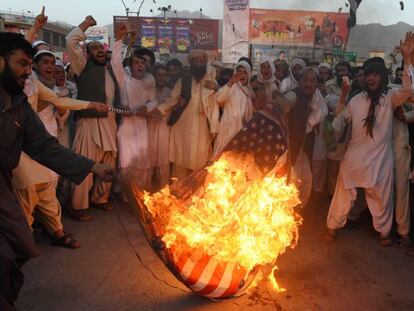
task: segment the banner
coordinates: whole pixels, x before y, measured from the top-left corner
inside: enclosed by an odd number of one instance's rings
[[[137,40],[133,44],[134,47],[143,46],[161,54],[180,53],[187,53],[193,49],[203,49],[209,51],[218,51],[218,43],[219,21],[211,19],[191,19],[169,18],[165,19],[160,17],[134,17],[114,16],[114,33],[121,24],[127,24],[130,30],[135,30],[137,33]]]
[[[109,44],[109,36],[108,29],[107,27],[103,27],[93,26],[95,27],[90,27],[85,31],[86,41],[86,42],[97,41],[107,45]]]
[[[250,19],[249,32],[250,42],[255,44],[308,46],[318,47],[326,49],[342,48],[348,34],[347,22],[348,14],[344,13],[319,12],[311,11],[271,10],[258,9],[250,9]]]
[[[223,34],[223,54],[222,59],[224,63],[236,63],[240,57],[248,57],[249,49],[249,10],[250,0],[224,0]]]

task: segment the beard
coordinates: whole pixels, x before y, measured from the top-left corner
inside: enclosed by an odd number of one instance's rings
[[[201,80],[204,76],[206,74],[207,70],[206,66],[191,66],[191,73],[193,77],[197,80]]]
[[[102,60],[99,59],[99,61],[96,57],[92,56],[91,55],[91,59],[94,64],[98,66],[106,66],[106,62],[107,63],[106,59]]]
[[[3,70],[0,74],[0,84],[5,91],[11,95],[16,95],[22,92],[24,88],[24,85],[20,85],[18,82],[19,78],[25,78],[25,80],[29,77],[27,74],[22,76],[18,77],[13,73],[8,63],[9,62],[5,62],[5,66]]]

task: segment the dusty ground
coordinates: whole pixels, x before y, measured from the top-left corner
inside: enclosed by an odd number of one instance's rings
[[[377,236],[367,219],[359,227],[342,231],[336,243],[328,244],[322,241],[324,220],[328,204],[326,202],[303,211],[305,220],[301,230],[300,245],[294,250],[290,250],[279,258],[278,282],[288,290],[283,293],[275,293],[264,284],[250,293],[236,299],[214,302],[193,295],[171,275],[149,247],[141,233],[139,225],[127,207],[119,205],[112,213],[92,210],[93,222],[86,224],[65,219],[66,228],[82,241],[82,247],[78,250],[69,250],[50,246],[47,240],[36,234],[41,252],[41,256],[29,262],[24,268],[26,283],[17,304],[18,310],[65,311],[97,310],[101,311],[154,310],[414,310],[414,258],[405,256],[403,251],[396,246],[385,248],[378,245]]]

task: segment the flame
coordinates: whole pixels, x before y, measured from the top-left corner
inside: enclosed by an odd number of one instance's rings
[[[295,247],[298,237],[298,228],[302,220],[294,211],[294,207],[300,204],[296,187],[292,184],[288,185],[285,178],[278,178],[274,176],[260,176],[252,158],[241,160],[232,154],[226,154],[208,168],[208,175],[204,184],[191,198],[185,202],[172,195],[168,187],[159,192],[152,195],[145,193],[144,198],[145,205],[160,227],[162,238],[167,248],[173,248],[179,250],[191,250],[195,255],[201,251],[220,261],[229,262],[235,262],[249,271],[259,266],[273,265],[280,254],[284,253],[287,247]],[[273,276],[272,284],[278,289],[277,283]]]
[[[275,290],[280,293],[280,292],[284,292],[287,290],[284,288],[280,287],[275,277],[275,271],[279,269],[278,268],[277,266],[274,266],[271,272],[268,277],[269,280]]]

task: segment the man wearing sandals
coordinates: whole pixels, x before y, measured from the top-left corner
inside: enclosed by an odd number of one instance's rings
[[[13,305],[23,284],[23,275],[20,269],[27,260],[39,254],[23,211],[18,205],[13,192],[12,179],[12,170],[17,166],[22,150],[36,161],[79,184],[90,172],[105,180],[111,180],[113,172],[112,168],[77,155],[59,144],[55,138],[49,134],[31,107],[23,90],[25,83],[31,72],[31,67],[34,50],[22,35],[13,33],[0,33],[0,174],[0,310],[14,310]]]
[[[356,198],[357,188],[363,188],[365,193],[368,207],[372,215],[374,228],[380,233],[380,245],[389,246],[392,242],[389,236],[392,227],[393,213],[392,195],[393,185],[393,157],[391,144],[393,116],[394,110],[403,104],[410,96],[412,91],[410,78],[411,64],[411,54],[414,49],[414,36],[411,32],[407,34],[401,49],[404,61],[404,75],[402,88],[397,90],[388,90],[388,73],[386,67],[380,63],[373,63],[367,66],[364,72],[367,84],[366,91],[352,98],[346,106],[342,97],[337,108],[337,115],[332,124],[335,131],[339,131],[347,125],[351,123],[351,135],[344,156],[341,161],[339,174],[334,196],[329,211],[327,219],[327,228],[326,240],[332,241],[337,230],[345,226],[349,214]]]
[[[86,57],[80,43],[86,40],[85,32],[89,27],[97,25],[95,19],[91,16],[87,16],[84,21],[72,30],[66,37],[67,50],[72,68],[77,76],[76,80],[78,89],[78,95],[77,99],[89,101],[105,102],[109,107],[113,107],[116,97],[118,86],[111,70],[106,69],[107,61],[103,45],[98,41],[89,42],[86,46]],[[116,138],[117,128],[114,112],[98,112],[91,110],[84,110],[75,113],[76,127],[76,132],[73,144],[74,151],[98,162],[107,164],[115,168],[117,153],[117,145]],[[109,201],[111,183],[106,183],[95,179],[90,174],[81,184],[73,186],[72,199],[72,206],[69,210],[75,219],[81,221],[88,221],[92,219],[86,212],[90,205],[107,211],[112,209],[112,205]]]

